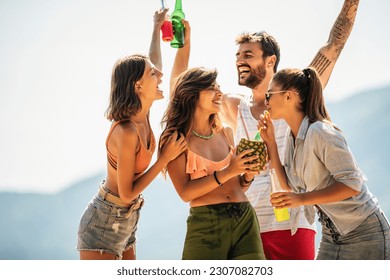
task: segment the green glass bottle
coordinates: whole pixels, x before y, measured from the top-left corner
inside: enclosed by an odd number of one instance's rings
[[[172,26],[173,24],[174,37],[170,44],[172,48],[182,48],[184,45],[184,24],[182,23],[182,19],[184,19],[185,15],[182,9],[182,0],[176,0],[174,10],[171,16]]]

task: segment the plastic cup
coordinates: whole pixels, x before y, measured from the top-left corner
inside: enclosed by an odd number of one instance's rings
[[[288,208],[284,208],[278,209],[274,208],[274,212],[275,216],[277,222],[281,222],[286,221],[290,219],[290,217],[289,213]]]
[[[164,42],[168,42],[172,41],[174,37],[173,32],[172,22],[168,20],[165,20],[161,28],[162,34],[162,39]]]

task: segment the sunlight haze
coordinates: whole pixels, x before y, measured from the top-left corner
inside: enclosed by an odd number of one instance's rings
[[[56,192],[83,178],[106,171],[105,140],[110,123],[103,116],[108,103],[112,65],[120,57],[135,53],[148,53],[154,13],[160,6],[160,0],[104,0],[64,1],[0,0],[0,102],[2,108],[0,112],[0,149],[1,191]],[[277,39],[281,47],[281,61],[278,68],[293,67],[303,68],[308,65],[320,47],[326,43],[331,28],[343,4],[343,0],[270,0],[266,1],[258,0],[183,0],[183,8],[192,30],[192,45],[190,66],[202,66],[218,69],[221,90],[226,93],[250,93],[247,88],[238,86],[235,65],[235,37],[244,31],[254,32],[265,30]],[[334,70],[325,92],[326,101],[333,102],[378,86],[390,84],[389,56],[390,42],[387,29],[390,24],[390,0],[364,1],[360,3],[354,28]],[[163,58],[163,81],[164,95],[168,95],[169,75],[176,50],[171,48],[168,43],[161,42]],[[151,120],[156,137],[160,134],[159,122],[168,100],[161,100],[152,105]],[[167,0],[172,13],[175,0]]]

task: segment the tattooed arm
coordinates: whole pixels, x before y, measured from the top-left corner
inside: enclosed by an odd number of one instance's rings
[[[338,58],[352,30],[357,12],[359,0],[345,0],[342,9],[333,26],[330,33],[328,41],[318,52],[309,66],[314,67],[319,74],[324,88],[328,82],[331,74]]]

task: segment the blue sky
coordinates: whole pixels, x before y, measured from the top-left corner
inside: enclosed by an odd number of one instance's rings
[[[0,164],[1,176],[0,191],[56,192],[85,177],[105,170],[105,152],[104,141],[110,124],[102,117],[107,105],[112,65],[118,57],[140,52],[147,54],[151,35],[154,11],[159,8],[160,0],[117,0],[111,1],[93,0],[75,1],[23,0],[11,1],[0,0],[0,100],[2,108],[0,112]],[[234,42],[235,37],[243,31],[258,31],[265,30],[274,35],[280,43],[282,53],[280,67],[306,67],[318,50],[327,40],[329,32],[343,4],[342,0],[315,1],[311,0],[274,0],[270,1],[250,0],[231,1],[221,0],[183,0],[183,8],[192,27],[192,50],[191,65],[217,68],[220,74],[219,81],[224,92],[250,92],[245,88],[237,86],[234,62],[237,47]],[[336,101],[369,88],[390,84],[389,55],[390,43],[387,29],[390,24],[390,2],[386,0],[361,1],[354,29],[341,55],[325,92],[327,101]],[[170,70],[175,52],[168,44],[162,42],[164,82],[163,88],[167,91]],[[152,106],[151,119],[156,135],[160,133],[159,121],[167,103],[163,99]],[[174,0],[167,0],[167,4],[173,10]]]

